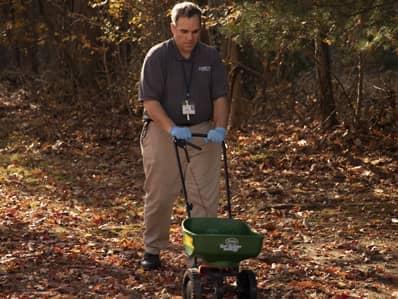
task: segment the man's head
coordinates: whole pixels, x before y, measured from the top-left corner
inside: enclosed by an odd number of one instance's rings
[[[171,15],[171,30],[175,41],[178,48],[183,56],[189,57],[192,51],[198,42],[200,37],[201,23],[201,9],[195,4],[191,2],[183,2],[175,5],[172,10]]]
[[[195,16],[199,16],[199,21],[201,21],[201,18],[202,12],[199,6],[191,2],[185,1],[186,2],[179,3],[174,6],[171,12],[171,23],[175,25],[180,17],[184,17],[191,18]]]

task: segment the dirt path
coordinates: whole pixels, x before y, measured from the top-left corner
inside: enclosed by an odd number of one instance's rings
[[[142,251],[142,188],[143,176],[137,138],[139,130],[128,117],[85,112],[57,103],[28,102],[27,92],[7,90],[3,85],[0,95],[0,296],[6,298],[54,297],[59,298],[179,298],[182,275],[185,267],[181,241],[180,224],[185,215],[183,205],[177,202],[174,214],[170,248],[162,256],[165,265],[161,271],[145,272],[138,266]],[[259,298],[398,298],[398,175],[397,136],[373,132],[368,136],[345,138],[339,129],[327,136],[307,127],[275,122],[267,125],[260,123],[243,131],[229,134],[229,148],[234,214],[262,233],[265,237],[262,251],[258,258],[242,262],[242,267],[248,267],[257,273]]]

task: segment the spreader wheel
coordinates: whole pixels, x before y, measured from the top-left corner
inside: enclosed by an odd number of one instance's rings
[[[243,270],[237,274],[237,294],[239,299],[253,299],[257,298],[257,287],[256,276],[254,272],[250,270]]]
[[[183,297],[185,299],[197,299],[202,298],[202,288],[199,270],[192,268],[185,270],[183,281],[183,291],[182,289]]]

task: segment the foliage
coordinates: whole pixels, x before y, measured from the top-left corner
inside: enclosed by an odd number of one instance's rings
[[[0,15],[7,21],[0,24],[0,51],[10,58],[4,61],[6,70],[16,69],[13,76],[7,75],[12,81],[23,72],[28,74],[32,71],[42,80],[44,89],[41,94],[49,94],[58,98],[62,101],[77,101],[80,97],[102,99],[114,108],[125,109],[130,106],[130,100],[135,97],[136,89],[134,84],[138,79],[139,69],[144,53],[154,44],[167,36],[168,28],[164,26],[167,15],[163,4],[159,5],[154,2],[143,4],[142,0],[118,0],[102,1],[94,0],[88,1],[78,0],[67,2],[60,0],[49,1],[45,0],[31,0],[29,1],[12,1],[2,4]],[[165,8],[168,3],[164,1]]]
[[[340,103],[338,108],[348,112],[355,101],[346,80],[339,77],[341,70],[356,67],[359,53],[365,54],[364,64],[368,61],[380,64],[385,64],[388,58],[390,62],[390,68],[394,63],[394,58],[390,55],[395,52],[395,61],[398,57],[398,45],[396,37],[398,33],[396,24],[398,23],[398,2],[389,0],[333,1],[325,0],[317,1],[305,0],[287,1],[237,1],[229,7],[229,14],[220,21],[223,25],[222,32],[241,45],[243,60],[247,61],[246,56],[252,57],[250,46],[259,54],[260,62],[248,66],[258,68],[265,64],[269,66],[268,71],[273,72],[268,77],[268,83],[279,84],[286,80],[290,82],[309,69],[314,63],[314,40],[319,38],[332,49],[332,63],[333,79]],[[312,99],[304,105],[313,107]],[[305,99],[295,99],[300,102],[305,103]],[[276,95],[276,99],[280,100],[280,95]],[[342,106],[342,99],[347,100]],[[347,98],[347,92],[352,95]],[[388,87],[393,90],[394,86]]]
[[[54,97],[63,102],[93,102],[105,109],[140,114],[140,107],[136,102],[137,83],[144,54],[154,44],[169,37],[168,16],[169,8],[176,2],[172,0],[154,1],[130,0],[93,0],[87,1],[41,0],[15,1],[0,2],[0,46],[2,77],[14,82],[20,82],[29,77],[37,81],[37,93],[41,98]],[[244,95],[250,101],[258,96],[258,86],[266,82],[271,98],[280,99],[287,87],[297,85],[294,80],[305,71],[310,72],[313,65],[313,39],[322,34],[322,39],[332,47],[334,59],[334,70],[342,65],[351,67],[356,61],[358,52],[362,52],[367,60],[390,67],[397,63],[397,5],[395,0],[381,0],[337,1],[327,0],[229,1],[199,1],[205,9],[205,20],[207,31],[212,38],[210,42],[221,50],[225,45],[225,40],[221,33],[239,43],[241,51],[241,59],[249,75],[244,78]],[[291,103],[286,103],[281,110],[286,110],[290,116]],[[311,94],[311,100],[305,104],[310,108],[314,105]],[[334,78],[344,81],[335,72]],[[348,90],[343,90],[343,95],[352,93]],[[345,84],[337,84],[340,89]]]
[[[232,7],[231,12],[225,19],[225,33],[233,36],[238,43],[249,42],[256,48],[263,51],[270,51],[275,50],[282,46],[288,49],[301,49],[304,43],[311,41],[321,33],[325,41],[331,45],[343,47],[348,44],[352,47],[359,49],[372,48],[381,46],[386,47],[390,46],[397,50],[398,45],[394,37],[397,33],[397,6],[395,1],[387,0],[370,1],[366,0],[348,2],[346,1],[310,1],[306,0],[296,1],[262,1],[246,2]],[[362,37],[368,40],[364,43],[360,35],[363,31],[366,35]]]

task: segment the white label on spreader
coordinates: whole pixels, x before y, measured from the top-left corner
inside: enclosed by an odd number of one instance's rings
[[[242,247],[239,243],[239,240],[235,238],[227,238],[229,239],[225,239],[225,243],[224,244],[220,244],[220,248],[224,250],[224,251],[228,251],[235,252],[239,251]]]

